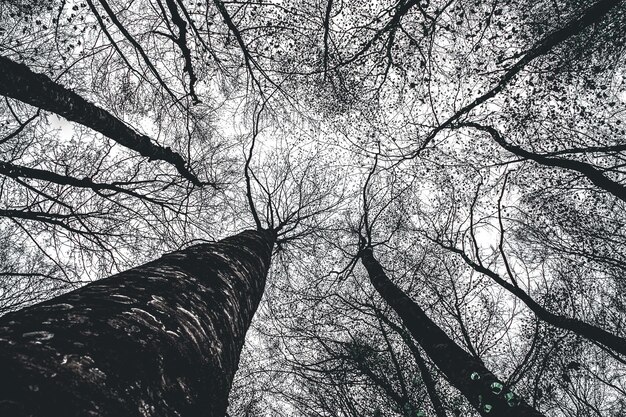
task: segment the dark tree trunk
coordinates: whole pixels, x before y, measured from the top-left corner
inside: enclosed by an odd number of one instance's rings
[[[438,417],[447,417],[447,414],[438,393],[437,394],[436,384],[419,350],[409,335],[402,329],[398,329],[403,340],[409,348],[414,359],[419,369],[421,377],[432,405],[435,411],[435,415]]]
[[[437,417],[447,417],[446,411],[436,390],[436,384],[426,364],[419,351],[418,347],[411,343],[409,347],[417,364],[427,392]]]
[[[157,260],[96,282],[54,299],[4,316],[0,320],[0,416],[33,416],[68,417],[75,416],[186,416],[224,417],[227,404],[227,398],[238,362],[245,335],[263,292],[274,239],[268,231],[246,231],[216,243],[198,245],[165,255]]]
[[[446,335],[444,331],[436,325],[414,301],[403,292],[388,278],[379,262],[375,259],[371,247],[362,251],[361,258],[363,264],[367,270],[370,280],[379,293],[401,318],[405,326],[435,364],[451,382],[483,416],[522,417],[538,417],[544,415],[522,401],[519,397],[503,386],[502,382],[486,368],[482,362],[465,351]]]
[[[414,341],[405,329],[397,325],[381,311],[374,307],[377,315],[393,330],[401,337],[405,344],[410,350],[420,371],[420,374],[430,400],[435,411],[436,417],[447,417],[447,414],[436,389],[436,384],[427,365]]]

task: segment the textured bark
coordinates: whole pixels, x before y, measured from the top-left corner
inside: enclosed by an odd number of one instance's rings
[[[274,237],[266,231],[247,231],[215,243],[198,245],[165,255],[157,260],[96,282],[54,299],[4,316],[0,322],[0,416],[62,417],[81,416],[224,416],[229,392],[247,329],[263,293]]]
[[[500,393],[495,393],[492,384],[503,384],[493,373],[488,370],[480,360],[472,356],[449,338],[441,328],[436,325],[414,301],[403,292],[388,278],[379,262],[375,259],[371,248],[366,248],[361,255],[361,260],[367,271],[371,282],[378,292],[400,317],[412,336],[421,346],[435,364],[451,382],[483,416],[530,417],[538,417],[543,415],[516,396],[512,406],[508,404],[505,395],[510,392],[506,387]]]

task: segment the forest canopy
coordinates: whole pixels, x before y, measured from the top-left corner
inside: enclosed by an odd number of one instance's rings
[[[269,231],[271,262],[260,304],[249,328],[228,399],[228,416],[437,416],[500,415],[503,406],[516,415],[620,417],[626,415],[626,4],[622,1],[302,0],[221,1],[155,0],[16,0],[0,3],[0,314],[11,313],[174,252],[238,235],[245,230]]]

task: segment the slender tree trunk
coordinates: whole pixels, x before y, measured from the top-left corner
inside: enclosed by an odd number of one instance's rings
[[[400,336],[407,347],[409,348],[414,359],[419,368],[420,374],[430,400],[435,411],[436,417],[447,417],[447,414],[436,389],[436,384],[418,348],[412,338],[404,328],[394,323],[385,313],[374,306],[371,306],[374,310],[378,318],[385,322],[390,328]]]
[[[430,400],[435,411],[435,415],[438,417],[447,417],[447,414],[436,389],[436,384],[427,365],[422,356],[418,348],[409,334],[402,327],[398,326],[389,319],[381,312],[377,310],[377,312],[384,321],[399,335],[410,350],[413,357],[420,371],[420,374]]]
[[[499,379],[488,370],[480,360],[470,355],[447,336],[443,330],[436,325],[414,301],[404,293],[388,278],[379,262],[375,259],[371,248],[365,248],[361,254],[361,260],[367,271],[372,284],[383,298],[401,318],[405,326],[435,364],[446,376],[449,380],[483,416],[522,417],[535,417],[544,416],[540,412],[534,409],[505,387]]]
[[[447,417],[447,414],[439,396],[436,390],[436,385],[424,360],[422,357],[418,347],[411,343],[410,348],[413,356],[417,364],[427,392],[437,417]]]
[[[0,416],[62,417],[81,416],[189,416],[224,417],[227,400],[246,332],[263,293],[274,237],[269,231],[246,231],[216,243],[198,245],[165,255],[157,260],[96,282],[54,299],[4,316],[0,320]]]

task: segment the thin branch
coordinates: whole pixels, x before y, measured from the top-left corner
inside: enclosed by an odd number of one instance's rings
[[[124,188],[114,184],[94,182],[90,177],[79,178],[58,174],[54,172],[35,168],[30,168],[6,162],[0,161],[0,174],[13,178],[29,178],[47,181],[53,183],[61,185],[68,185],[80,188],[88,188],[95,191],[108,190],[129,195],[136,198],[143,199],[152,203],[160,205],[165,205],[165,204],[152,198]]]
[[[328,0],[323,24],[324,30],[323,41],[324,45],[323,60],[324,72],[324,76],[326,76],[327,69],[328,63],[328,58],[329,50],[328,43],[330,28],[330,17],[333,4],[333,0]]]
[[[54,226],[58,226],[71,232],[83,235],[93,235],[93,231],[81,230],[77,229],[65,223],[63,220],[76,217],[77,216],[63,214],[43,212],[28,210],[0,209],[0,217],[4,217],[14,219],[20,219],[37,221]]]
[[[177,103],[179,100],[176,96],[170,89],[161,77],[157,70],[150,60],[146,53],[141,46],[132,36],[121,23],[109,5],[106,0],[99,0],[100,3],[110,19],[125,37],[139,53],[148,67],[151,71],[159,83]]]
[[[521,300],[540,319],[556,327],[571,331],[626,356],[626,340],[605,330],[577,319],[564,316],[550,312],[540,305],[526,292],[521,288],[508,282],[494,271],[470,259],[464,251],[453,246],[447,245],[435,239],[428,238],[443,248],[457,254],[473,269],[478,272],[490,277],[497,283]]]
[[[254,114],[252,140],[248,155],[245,164],[244,168],[244,172],[246,183],[246,194],[249,206],[250,209],[257,228],[258,230],[262,229],[262,224],[256,210],[252,196],[251,182],[250,175],[250,163],[253,155],[253,151],[258,133],[259,133],[259,125],[260,117],[262,112],[265,108],[265,100],[262,105],[260,110]]]
[[[194,72],[191,57],[191,52],[187,44],[187,23],[181,16],[175,1],[173,0],[165,0],[172,17],[172,22],[178,27],[179,35],[175,40],[175,42],[179,47],[183,55],[185,61],[185,65],[183,71],[189,73],[189,83],[190,95],[195,104],[199,103],[200,101],[196,95],[194,86],[197,80],[197,78]]]
[[[533,161],[542,165],[562,168],[580,173],[595,185],[612,194],[616,197],[626,202],[626,186],[623,185],[609,178],[600,170],[585,162],[563,158],[549,157],[543,155],[528,151],[516,145],[507,142],[499,132],[493,127],[472,122],[459,123],[458,126],[468,126],[489,133],[496,142],[502,147],[508,151],[516,155]]]
[[[377,166],[380,153],[380,142],[378,142],[378,152],[375,154],[374,163],[368,175],[364,184],[362,193],[363,205],[363,219],[365,231],[367,238],[367,245],[371,247],[371,228],[373,225],[369,224],[369,209],[367,199],[367,195],[369,183],[375,173]]]

